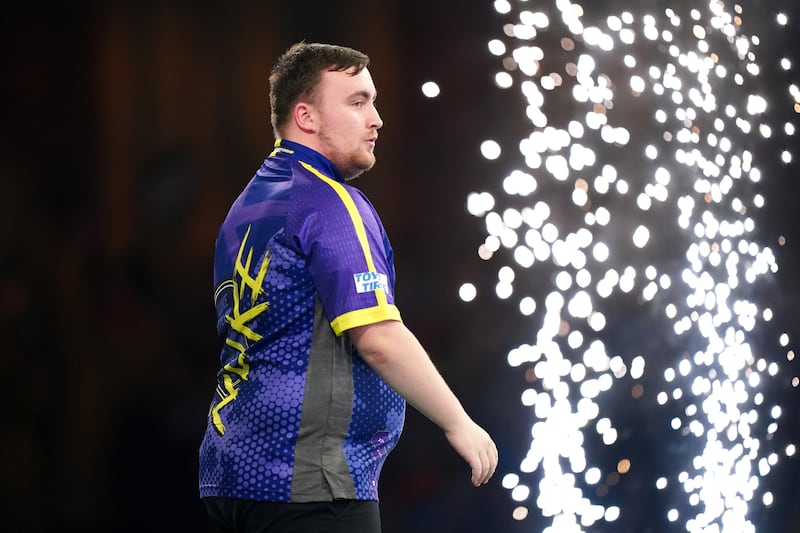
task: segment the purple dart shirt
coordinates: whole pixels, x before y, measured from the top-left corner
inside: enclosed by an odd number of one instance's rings
[[[383,462],[398,441],[404,421],[405,403],[359,356],[345,332],[351,328],[387,320],[401,320],[392,295],[395,281],[392,249],[377,213],[362,192],[348,185],[330,161],[316,151],[282,139],[233,204],[221,228],[216,245],[214,276],[217,329],[224,344],[220,356],[220,368],[199,458],[200,495],[284,502],[328,501],[338,498],[378,500],[377,484]]]

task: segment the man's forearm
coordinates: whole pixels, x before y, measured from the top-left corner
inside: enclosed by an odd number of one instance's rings
[[[360,354],[369,365],[397,392],[402,396],[417,410],[445,431],[454,429],[456,425],[470,420],[457,398],[445,381],[414,334],[400,322],[387,321],[354,329],[348,332]]]
[[[476,486],[487,483],[493,474],[498,463],[498,454],[496,446],[487,432],[473,421],[442,377],[417,339],[401,322],[387,321],[352,329],[347,331],[362,357],[382,378],[417,410],[436,424],[443,430],[450,444],[471,467],[471,482]]]

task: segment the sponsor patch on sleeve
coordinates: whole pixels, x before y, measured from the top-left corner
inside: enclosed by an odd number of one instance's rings
[[[373,292],[380,289],[388,294],[387,278],[385,274],[374,272],[365,272],[354,274],[354,281],[357,293]]]

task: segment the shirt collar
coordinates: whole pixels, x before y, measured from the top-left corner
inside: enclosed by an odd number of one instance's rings
[[[289,154],[298,160],[308,164],[315,168],[322,173],[342,183],[346,182],[344,177],[330,160],[318,152],[304,145],[284,139],[276,139],[273,152],[269,155],[272,157],[280,153]]]

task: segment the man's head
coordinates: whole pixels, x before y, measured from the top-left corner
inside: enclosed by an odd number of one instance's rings
[[[374,105],[376,91],[368,68],[369,58],[364,54],[350,48],[326,44],[310,43],[298,43],[289,48],[276,62],[270,76],[270,95],[271,119],[275,136],[302,143],[328,157],[349,180],[373,166],[375,160],[373,152],[378,129],[383,125]]]

